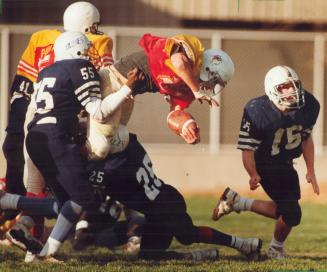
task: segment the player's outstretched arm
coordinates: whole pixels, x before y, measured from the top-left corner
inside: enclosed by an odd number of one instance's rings
[[[210,96],[201,90],[200,87],[199,79],[194,75],[193,67],[193,63],[189,60],[185,54],[181,53],[175,53],[171,55],[171,61],[176,70],[176,71],[178,75],[192,91],[196,99],[200,101],[202,104],[204,100],[208,102],[210,106],[214,105],[215,106],[219,106],[219,103]]]
[[[135,68],[129,71],[127,80],[126,84],[121,87],[117,92],[110,94],[102,100],[98,99],[91,101],[87,104],[85,108],[92,118],[99,122],[102,122],[111,114],[133,93],[133,89],[137,86],[138,83],[144,80],[144,75]]]

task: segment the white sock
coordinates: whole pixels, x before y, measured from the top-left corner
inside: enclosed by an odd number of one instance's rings
[[[17,210],[17,206],[20,195],[13,194],[9,193],[5,193],[0,199],[0,208],[4,210]]]
[[[46,256],[50,256],[55,255],[61,245],[61,242],[58,241],[50,237],[49,237],[46,243],[39,254],[39,256],[43,257]]]
[[[270,243],[270,247],[271,246],[275,248],[283,248],[284,246],[284,242],[281,242],[275,239],[274,234]]]
[[[239,198],[239,202],[238,200],[236,204],[235,202],[234,208],[235,210],[242,211],[247,211],[251,210],[252,205],[254,201],[254,199],[243,197],[240,196]]]
[[[231,235],[232,237],[231,243],[230,245],[231,247],[236,249],[240,249],[244,241],[244,239],[236,236],[235,235]]]

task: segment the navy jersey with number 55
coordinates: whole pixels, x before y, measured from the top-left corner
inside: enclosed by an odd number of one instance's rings
[[[36,124],[45,123],[54,123],[58,124],[68,132],[76,126],[78,121],[77,115],[84,106],[93,99],[100,99],[100,81],[99,76],[95,68],[88,60],[80,59],[72,59],[66,60],[58,61],[40,72],[37,80],[36,89],[34,100],[36,104],[36,114],[29,126],[30,127]]]
[[[302,142],[308,138],[318,117],[320,106],[318,102],[310,92],[305,91],[305,105],[300,109],[289,111],[286,115],[279,111],[266,95],[252,99],[245,106],[240,129],[237,149],[245,150],[251,150],[255,151],[255,159],[256,163],[281,163],[286,162],[298,157],[302,154]]]

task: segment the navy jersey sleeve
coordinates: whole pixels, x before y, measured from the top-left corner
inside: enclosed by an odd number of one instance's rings
[[[311,134],[314,126],[317,120],[319,113],[320,109],[320,105],[318,101],[313,95],[308,92],[305,92],[305,105],[306,111],[305,115],[307,120],[306,121],[305,125],[302,132],[302,137],[305,141]]]
[[[78,100],[83,107],[88,103],[94,99],[101,99],[100,86],[100,78],[96,69],[92,64],[92,63],[86,60],[80,60],[73,63],[73,67],[69,70],[71,75],[72,84],[74,87],[74,92]]]
[[[257,150],[259,146],[262,141],[261,139],[260,132],[256,126],[255,124],[255,120],[253,119],[249,113],[247,108],[245,108],[244,111],[241,123],[239,134],[238,143],[237,148],[243,150],[253,150],[253,151]]]

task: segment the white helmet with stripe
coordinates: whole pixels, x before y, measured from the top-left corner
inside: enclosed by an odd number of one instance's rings
[[[304,92],[301,83],[297,74],[294,69],[287,66],[275,66],[268,71],[265,77],[264,85],[266,94],[273,103],[280,108],[285,109],[297,109],[302,107],[305,103],[304,96]],[[292,89],[286,92],[282,92],[283,88]]]
[[[89,59],[88,51],[91,45],[91,44],[86,36],[82,33],[80,32],[68,31],[63,33],[55,40],[54,47],[55,61],[58,61],[68,59]]]

